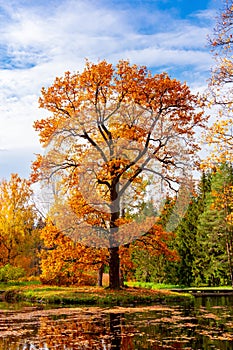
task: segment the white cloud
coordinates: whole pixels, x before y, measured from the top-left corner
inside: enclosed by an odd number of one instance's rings
[[[167,66],[167,68],[172,65],[180,66],[181,70],[188,65],[197,65],[201,71],[206,70],[209,66],[208,64],[211,62],[210,57],[207,52],[201,52],[193,50],[182,50],[174,49],[176,50],[159,48],[148,47],[148,48],[140,50],[133,50],[125,52],[123,58],[128,59],[135,62],[136,60],[140,64],[145,64],[152,67],[157,65],[158,67]]]

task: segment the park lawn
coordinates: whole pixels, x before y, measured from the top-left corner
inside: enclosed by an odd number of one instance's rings
[[[109,306],[116,305],[145,305],[164,302],[165,303],[177,300],[189,300],[193,297],[188,293],[178,293],[167,290],[157,289],[159,290],[136,287],[129,287],[119,290],[111,290],[107,288],[99,287],[82,286],[78,287],[74,286],[68,287],[63,287],[34,284],[31,282],[29,285],[21,284],[0,284],[1,295],[3,300],[10,302],[21,301],[26,301],[37,302],[42,304],[75,305],[96,305],[100,306],[109,305]]]

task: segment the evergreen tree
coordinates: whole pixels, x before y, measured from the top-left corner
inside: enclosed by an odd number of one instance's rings
[[[160,254],[156,255],[147,250],[138,249],[138,248],[133,250],[132,259],[135,267],[134,276],[138,281],[147,282],[161,283],[166,282],[166,265],[170,260],[164,254]],[[173,198],[167,197],[164,203],[163,208],[159,217],[159,221],[158,222],[163,228],[165,230],[167,224],[173,208],[175,204],[175,200]],[[143,215],[148,216],[153,216],[157,217],[157,211],[154,206],[152,200],[143,203],[142,210]],[[174,239],[170,233],[170,238],[166,242],[169,249],[173,250],[173,245]]]
[[[210,174],[206,174],[203,172],[199,185],[197,189],[197,193],[194,193],[191,199],[187,210],[185,215],[177,227],[175,231],[176,239],[175,237],[174,247],[177,251],[180,258],[179,262],[169,263],[168,261],[166,264],[166,281],[170,283],[175,283],[180,285],[184,285],[188,286],[193,284],[195,280],[195,273],[196,269],[194,268],[196,252],[198,249],[196,240],[198,219],[200,215],[203,211],[206,195],[210,189]]]
[[[218,170],[214,170],[211,179],[211,191],[207,194],[203,213],[200,215],[197,230],[197,251],[195,256],[195,260],[193,268],[196,284],[202,283],[206,283],[209,285],[217,285],[229,283],[232,278],[232,250],[229,255],[227,247],[229,242],[232,237],[232,230],[230,230],[226,219],[229,208],[227,203],[227,199],[225,195],[227,186],[232,185],[233,175],[232,169],[228,164],[223,164]]]

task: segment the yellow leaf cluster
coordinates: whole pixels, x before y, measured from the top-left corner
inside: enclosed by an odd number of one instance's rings
[[[34,206],[30,203],[32,192],[28,181],[19,177],[18,174],[11,174],[10,181],[3,180],[0,184],[0,264],[2,265],[9,264],[26,268],[29,272],[29,267],[32,262],[36,247],[35,245],[37,238],[37,233],[34,227],[35,226],[36,214]],[[25,260],[25,256],[28,258]]]

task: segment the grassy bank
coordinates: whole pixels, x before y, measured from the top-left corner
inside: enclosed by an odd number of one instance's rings
[[[217,286],[210,287],[206,285],[189,287],[180,285],[176,285],[159,283],[147,282],[133,281],[131,282],[126,282],[126,285],[130,287],[149,288],[147,289],[158,290],[168,290],[177,289],[182,290],[185,292],[189,291],[190,290],[205,291],[210,290],[208,291],[215,290],[219,290],[219,291],[223,290],[223,291],[227,289],[227,290],[232,289],[232,286],[228,285],[224,286]]]
[[[158,289],[158,290],[142,288],[136,287],[138,288],[128,287],[118,291],[114,291],[106,288],[96,287],[63,287],[40,285],[41,284],[31,282],[30,284],[23,283],[21,284],[0,284],[1,299],[9,302],[22,301],[30,301],[44,304],[71,305],[90,305],[107,306],[120,305],[124,306],[129,305],[149,305],[157,303],[170,303],[178,300],[180,301],[191,300],[192,296],[188,294],[177,293],[167,290]]]
[[[126,282],[126,286],[130,287],[143,288],[155,290],[169,290],[175,288],[183,288],[183,286],[168,284],[159,283],[147,282],[133,281],[131,282]]]

